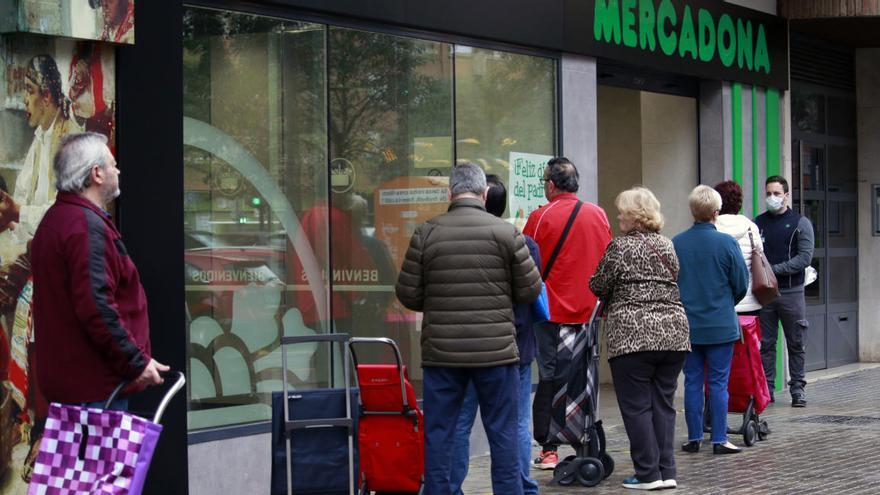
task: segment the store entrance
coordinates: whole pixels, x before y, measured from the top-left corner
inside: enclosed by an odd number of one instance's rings
[[[602,84],[604,72],[600,70],[600,84],[598,88],[598,178],[599,204],[607,212],[615,235],[619,235],[616,219],[617,212],[614,201],[618,193],[635,185],[642,185],[650,189],[659,199],[666,224],[661,233],[670,238],[691,226],[692,220],[687,203],[688,194],[698,182],[699,166],[698,141],[698,101],[694,95],[670,94]],[[646,81],[635,75],[628,80]],[[604,77],[618,82],[620,77]]]

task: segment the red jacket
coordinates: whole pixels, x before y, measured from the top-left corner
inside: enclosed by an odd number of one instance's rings
[[[34,292],[33,310],[37,376],[39,385],[47,400],[65,403],[90,402],[104,400],[120,382],[137,378],[150,360],[149,326],[146,299],[136,267],[128,256],[118,231],[105,211],[79,195],[59,192],[53,206],[47,211],[36,232],[31,245]]]
[[[604,210],[595,204],[584,202],[545,283],[547,288],[551,321],[558,323],[580,323],[588,321],[597,299],[589,287],[589,282],[612,237],[608,220]],[[523,233],[533,238],[539,244],[542,260],[542,275],[578,199],[574,193],[563,193],[530,214]]]

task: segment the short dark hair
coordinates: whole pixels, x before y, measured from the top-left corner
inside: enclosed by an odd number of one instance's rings
[[[487,211],[497,217],[502,217],[506,208],[507,196],[507,191],[503,182],[499,176],[495,174],[489,174],[486,177],[488,187],[487,198],[485,206]]]
[[[548,178],[557,188],[567,192],[577,192],[579,187],[578,183],[579,177],[578,171],[572,162],[565,157],[556,157],[548,161],[547,165],[548,173]]]
[[[742,208],[743,196],[741,187],[736,181],[725,181],[715,185],[714,189],[719,193],[722,199],[722,204],[720,214],[738,214]]]
[[[789,193],[789,186],[788,181],[783,177],[778,175],[774,175],[767,178],[765,182],[765,186],[775,182],[781,184],[783,188],[784,193]]]

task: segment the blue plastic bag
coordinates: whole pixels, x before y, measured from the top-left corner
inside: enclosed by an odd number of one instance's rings
[[[537,299],[531,305],[532,314],[534,323],[537,323],[545,321],[549,321],[550,317],[549,308],[549,302],[545,284],[542,281],[542,286],[541,291]]]

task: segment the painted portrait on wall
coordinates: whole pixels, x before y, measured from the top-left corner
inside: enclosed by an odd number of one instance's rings
[[[31,305],[32,284],[29,244],[43,215],[55,200],[56,192],[52,162],[61,139],[68,134],[89,130],[107,135],[112,147],[115,136],[115,60],[112,48],[102,43],[55,39],[25,35],[1,37],[0,89],[3,106],[0,110],[0,495],[25,493],[40,440],[47,407],[31,370],[36,359],[32,349],[40,331],[32,324]]]
[[[80,39],[100,40],[116,43],[133,44],[135,40],[134,36],[135,18],[135,0],[22,0],[19,6],[20,11],[18,31],[63,36]]]

